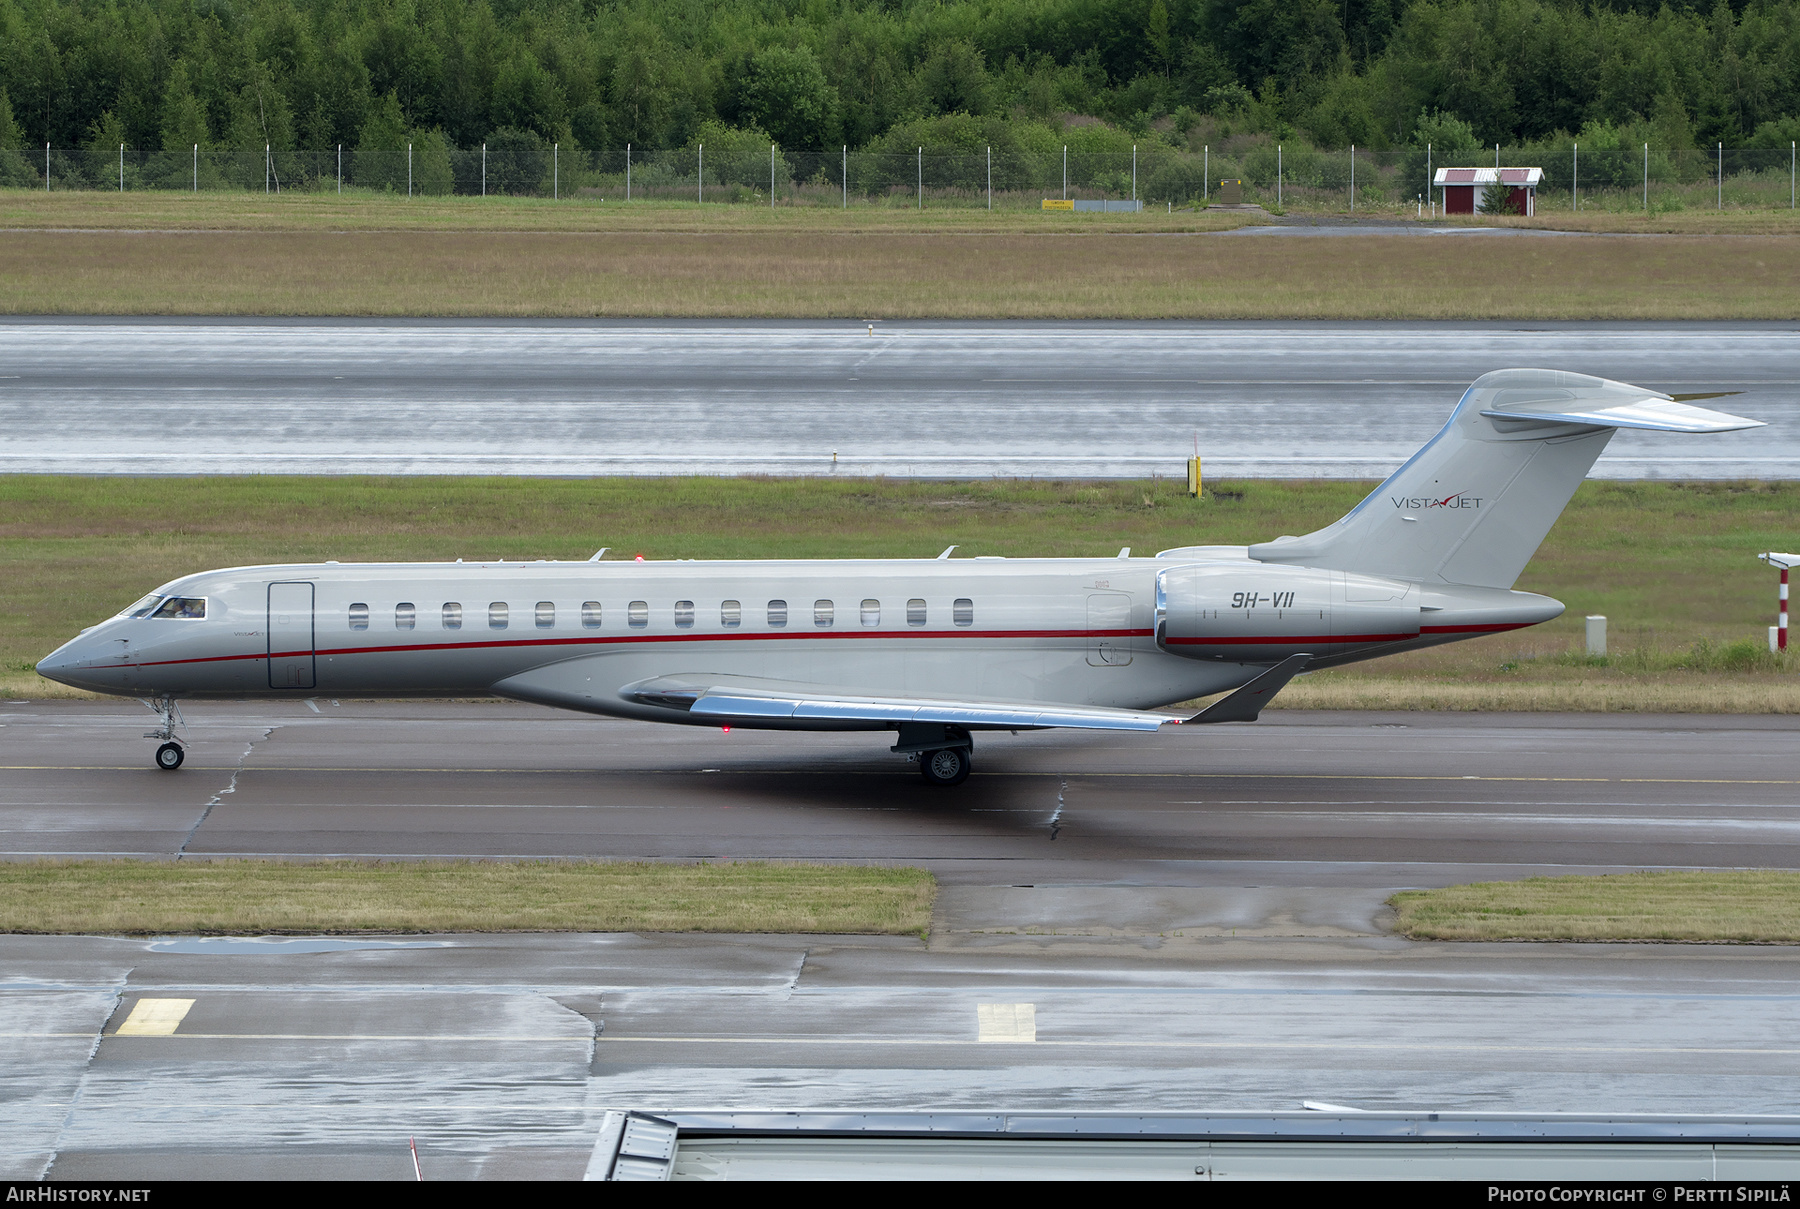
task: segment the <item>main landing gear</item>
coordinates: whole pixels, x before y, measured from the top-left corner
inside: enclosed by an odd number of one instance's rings
[[[177,737],[177,728],[186,725],[173,696],[164,695],[152,701],[142,701],[144,705],[158,715],[159,725],[158,729],[143,733],[145,738],[164,740],[156,750],[154,760],[157,767],[165,771],[174,771],[180,768],[184,760],[184,749]]]
[[[960,726],[917,723],[902,723],[899,728],[899,741],[890,749],[895,753],[904,754],[918,761],[922,777],[928,784],[945,787],[957,786],[969,777],[972,766],[972,737]]]

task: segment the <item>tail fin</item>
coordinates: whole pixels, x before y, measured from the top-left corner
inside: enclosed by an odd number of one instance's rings
[[[1675,401],[1669,395],[1606,379],[1553,370],[1513,369],[1490,372],[1475,380],[1439,434],[1342,519],[1304,537],[1284,537],[1249,547],[1251,559],[1359,572],[1407,580],[1510,589],[1616,430],[1626,428],[1685,433],[1714,433],[1759,426],[1759,422]]]

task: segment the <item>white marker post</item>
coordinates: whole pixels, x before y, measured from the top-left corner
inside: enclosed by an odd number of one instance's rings
[[[1760,560],[1780,570],[1777,624],[1772,633],[1771,649],[1778,653],[1787,650],[1789,569],[1800,565],[1800,554],[1771,552],[1759,555]]]

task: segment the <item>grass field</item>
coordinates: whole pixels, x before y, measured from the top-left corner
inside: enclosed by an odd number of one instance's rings
[[[1453,248],[1442,239],[1392,235],[1330,240],[1217,234],[1256,218],[1215,212],[1121,215],[693,206],[619,207],[525,200],[336,198],[329,195],[38,194],[0,191],[0,313],[699,317],[1788,319],[1800,314],[1800,226],[1768,216],[1723,225],[1745,234],[1716,235],[1697,221],[1657,240],[1459,236]]]
[[[1389,900],[1397,912],[1397,931],[1416,940],[1516,940],[1800,943],[1800,872],[1751,870],[1720,872],[1644,872],[1622,875],[1549,877],[1456,886],[1435,890],[1401,892]]]
[[[924,869],[776,863],[666,864],[635,862],[352,862],[290,863],[244,860],[162,862],[38,860],[0,863],[0,931],[20,933],[151,934],[246,934],[379,932],[674,931],[925,935],[929,925],[936,882]]]
[[[174,576],[213,567],[274,561],[584,558],[603,545],[626,558],[930,557],[954,541],[965,555],[1108,556],[1125,544],[1144,552],[1202,542],[1237,543],[1311,530],[1341,515],[1369,490],[1367,483],[1254,481],[1216,484],[1197,502],[1171,482],[1031,483],[794,479],[158,478],[0,476],[0,692],[16,696],[77,695],[36,677],[32,665],[57,645]],[[1565,601],[1569,613],[1543,626],[1303,677],[1277,698],[1285,707],[1346,708],[1691,710],[1702,712],[1800,712],[1800,658],[1766,652],[1776,579],[1754,554],[1790,546],[1800,483],[1592,483],[1585,483],[1518,585]],[[1593,662],[1582,653],[1582,616],[1596,611],[1610,617],[1612,658]]]
[[[1013,207],[991,210],[963,205],[890,206],[736,205],[663,201],[623,204],[617,200],[450,196],[407,198],[369,192],[264,194],[220,192],[72,192],[0,189],[0,230],[348,232],[511,232],[736,234],[761,232],[1066,234],[1071,233],[1208,233],[1267,223],[1270,218],[1257,212],[1149,207],[1138,213],[1058,213]],[[1783,208],[1695,208],[1647,213],[1629,205],[1587,206],[1577,212],[1546,204],[1534,218],[1463,216],[1425,221],[1426,226],[1498,226],[1605,233],[1657,233],[1702,235],[1800,235],[1800,211]],[[1323,196],[1307,201],[1291,197],[1283,218],[1294,223],[1355,220],[1380,224],[1415,222],[1412,206],[1349,210],[1341,195]]]

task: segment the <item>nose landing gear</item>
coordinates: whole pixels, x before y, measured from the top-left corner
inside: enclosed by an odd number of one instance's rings
[[[154,760],[157,767],[166,771],[174,771],[180,768],[184,760],[184,748],[177,738],[176,729],[186,725],[173,696],[164,695],[153,700],[140,702],[157,714],[160,725],[156,730],[145,732],[144,738],[164,740],[156,750]]]

